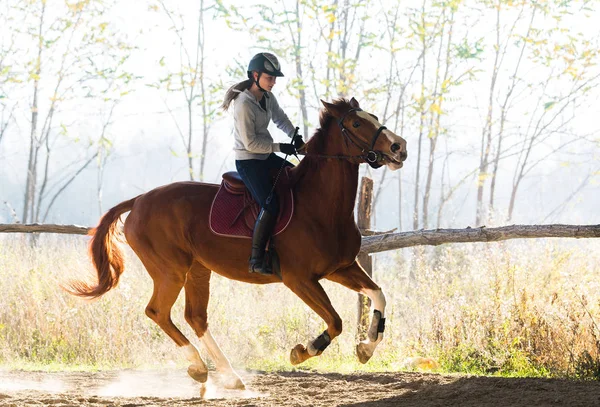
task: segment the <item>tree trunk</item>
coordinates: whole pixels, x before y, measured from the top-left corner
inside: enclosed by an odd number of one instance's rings
[[[204,53],[205,45],[204,38],[205,40],[204,21],[204,8],[203,10],[204,0],[200,0],[200,7],[198,25],[198,52],[200,56],[196,68],[200,70],[199,78],[200,84],[202,116],[203,121],[202,132],[202,145],[200,153],[199,176],[199,181],[204,181],[204,170],[206,162],[209,130],[209,124],[206,94],[204,79],[204,68],[205,60]]]
[[[46,2],[42,2],[42,6],[38,32],[38,53],[35,72],[33,94],[33,99],[31,109],[31,123],[30,142],[28,163],[23,211],[22,223],[28,223],[34,212],[33,204],[35,201],[35,196],[37,173],[37,152],[39,148],[37,137],[38,113],[38,101],[39,83],[41,72],[42,51],[44,46],[43,37],[43,30]]]
[[[527,41],[523,41],[519,57],[516,63],[514,71],[512,75],[512,81],[500,109],[500,119],[498,137],[495,156],[493,162],[493,171],[491,175],[490,195],[489,204],[489,214],[493,216],[495,204],[495,192],[499,166],[500,157],[502,153],[502,145],[505,134],[505,125],[507,120],[507,116],[509,108],[509,102],[517,84],[518,73],[523,56],[529,42]],[[529,38],[532,30],[537,8],[533,8],[532,15],[529,23],[529,27],[525,38]],[[502,53],[506,55],[506,50]],[[511,36],[513,31],[511,28]]]
[[[413,225],[413,229],[419,229],[419,196],[421,156],[423,134],[424,132],[425,110],[424,108],[425,104],[425,81],[426,59],[426,51],[427,47],[425,29],[426,24],[425,17],[425,2],[424,0],[421,12],[422,17],[421,20],[421,24],[423,28],[423,33],[421,36],[423,50],[422,54],[423,64],[421,71],[421,90],[419,106],[420,112],[419,134],[417,148],[417,160],[415,164],[416,168],[414,198]]]
[[[491,151],[493,118],[494,96],[496,82],[499,68],[500,46],[500,10],[501,6],[499,3],[496,8],[496,37],[495,56],[489,92],[488,109],[485,126],[482,131],[482,136],[480,157],[479,174],[477,182],[477,199],[475,225],[479,226],[484,218],[484,212],[483,197],[489,162],[489,156]]]

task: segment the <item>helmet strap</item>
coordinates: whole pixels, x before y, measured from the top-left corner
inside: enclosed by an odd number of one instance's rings
[[[258,72],[258,75],[256,80],[254,81],[257,86],[261,92],[262,91],[264,93],[268,92],[260,86],[259,81],[262,74],[262,72]]]

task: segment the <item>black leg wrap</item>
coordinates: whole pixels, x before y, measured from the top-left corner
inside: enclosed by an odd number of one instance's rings
[[[377,310],[374,310],[373,315],[372,321],[368,333],[368,337],[371,342],[377,341],[379,333],[383,333],[385,328],[385,318],[383,318],[381,312]]]
[[[327,332],[328,331],[324,331],[321,335],[316,338],[312,344],[314,348],[321,352],[323,351],[330,345],[331,341],[330,337]]]
[[[377,329],[378,333],[383,333],[385,330],[385,318],[381,318],[379,321],[378,327]]]

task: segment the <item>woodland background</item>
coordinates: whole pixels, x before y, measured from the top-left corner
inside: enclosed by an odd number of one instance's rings
[[[285,0],[267,4],[213,0],[190,2],[139,0],[123,3],[107,1],[4,0],[0,6],[0,200],[0,223],[29,222],[95,224],[100,213],[116,203],[167,182],[190,179],[218,182],[221,172],[233,169],[231,117],[219,108],[226,88],[244,78],[247,62],[254,53],[265,50],[276,53],[282,61],[285,75],[274,89],[289,116],[308,139],[315,129],[320,100],[355,96],[364,108],[378,115],[381,122],[408,141],[409,160],[400,172],[362,170],[375,178],[375,228],[409,230],[421,228],[557,222],[572,223],[599,223],[597,207],[600,170],[598,110],[599,56],[598,1],[423,1],[335,0],[327,2]],[[283,141],[284,135],[274,128],[274,138]]]

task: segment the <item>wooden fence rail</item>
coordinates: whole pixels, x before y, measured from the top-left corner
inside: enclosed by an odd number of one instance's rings
[[[492,228],[481,227],[477,228],[423,230],[368,236],[362,237],[361,252],[373,253],[415,246],[428,245],[437,245],[451,243],[493,242],[511,239],[530,238],[600,238],[600,225],[572,225],[555,224],[551,225],[515,225]]]
[[[83,226],[73,225],[42,224],[36,224],[0,224],[0,233],[54,233],[63,234],[86,235],[92,228]]]
[[[441,229],[379,234],[362,237],[361,253],[374,253],[408,247],[426,245],[437,245],[451,243],[493,242],[511,239],[530,238],[600,238],[600,225],[570,225],[556,224],[552,225],[515,225],[492,228]],[[52,233],[86,235],[91,228],[82,226],[72,225],[40,224],[0,224],[0,233]]]

